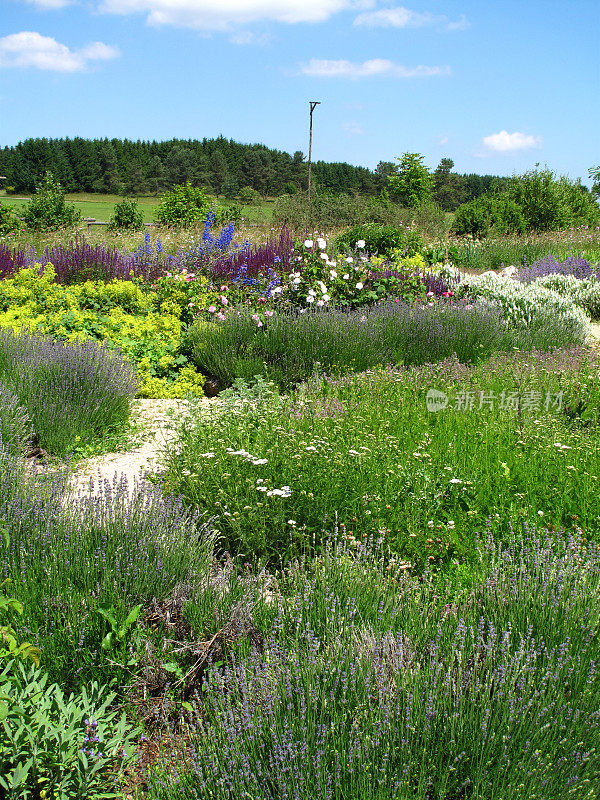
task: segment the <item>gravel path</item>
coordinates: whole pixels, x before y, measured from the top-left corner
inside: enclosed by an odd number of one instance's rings
[[[130,451],[118,453],[110,453],[88,459],[77,466],[71,479],[71,490],[74,495],[96,491],[96,487],[103,484],[107,479],[111,484],[115,479],[119,481],[124,478],[131,489],[137,480],[146,472],[153,471],[161,467],[160,456],[164,446],[172,441],[177,423],[182,417],[190,414],[190,406],[187,400],[161,399],[137,399],[132,402],[132,419],[142,426],[143,443]],[[216,401],[206,398],[201,401],[201,406]]]

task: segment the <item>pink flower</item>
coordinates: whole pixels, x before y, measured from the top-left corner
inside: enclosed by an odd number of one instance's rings
[[[259,315],[257,314],[253,314],[251,318],[255,321],[259,321],[260,319]]]
[[[274,312],[271,310],[266,310],[265,312],[265,316],[269,317],[273,316]]]
[[[216,318],[222,321],[226,319],[226,316],[221,312],[219,312],[216,316]]]
[[[224,306],[228,305],[228,301],[226,297],[222,295],[219,298]]]
[[[210,313],[215,313],[217,309],[216,308],[214,305],[210,305],[212,306],[209,306],[208,311]]]
[[[262,321],[258,320],[257,323],[257,327],[262,327],[263,325]]]
[[[261,297],[257,299],[259,303],[263,303],[267,302],[267,298]]]
[[[223,292],[228,290],[228,287],[226,285],[222,285],[219,290]]]

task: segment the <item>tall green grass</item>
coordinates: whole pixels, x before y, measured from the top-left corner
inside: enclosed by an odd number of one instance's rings
[[[584,530],[591,539],[600,535],[600,448],[597,435],[600,415],[600,384],[596,362],[584,351],[497,355],[472,368],[453,360],[420,368],[379,370],[337,378],[315,378],[286,398],[223,403],[207,418],[183,428],[180,444],[169,452],[165,486],[208,517],[220,533],[220,547],[249,560],[267,558],[279,563],[306,549],[318,552],[324,532],[336,524],[357,541],[373,536],[384,540],[391,550],[418,571],[428,562],[450,573],[473,561],[477,536],[490,518],[496,535],[504,536],[508,517]],[[449,405],[438,413],[429,412],[425,398],[429,389],[446,393]]]

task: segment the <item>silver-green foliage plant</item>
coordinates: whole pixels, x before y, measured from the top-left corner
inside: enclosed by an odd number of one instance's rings
[[[600,282],[594,277],[581,279],[573,275],[564,275],[557,273],[541,277],[535,283],[539,286],[552,290],[567,298],[577,305],[585,309],[591,317],[596,319],[600,317]]]
[[[514,328],[531,329],[542,326],[547,323],[560,321],[571,332],[574,342],[584,343],[589,327],[589,318],[583,307],[575,303],[573,299],[539,282],[527,284],[489,272],[476,276],[463,274],[451,267],[446,266],[442,272],[449,277],[460,278],[458,285],[457,295],[489,303],[499,308],[507,325]]]
[[[0,693],[8,698],[8,713],[0,723],[0,786],[10,800],[45,797],[60,800],[87,800],[118,797],[116,782],[125,764],[132,757],[139,732],[128,723],[124,714],[112,709],[116,696],[94,682],[89,689],[83,687],[80,693],[66,696],[58,685],[49,683],[48,676],[38,667],[28,667],[20,660],[10,659],[0,673]]]

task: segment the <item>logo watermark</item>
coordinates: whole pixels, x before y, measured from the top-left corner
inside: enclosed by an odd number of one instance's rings
[[[443,392],[435,389],[431,389],[427,391],[426,400],[427,410],[434,413],[444,409],[448,406],[449,400],[448,396]]]
[[[468,391],[456,393],[453,403],[444,392],[434,389],[429,389],[426,395],[426,407],[429,412],[435,413],[450,407],[453,411],[465,412],[485,409],[493,411],[495,409],[514,411],[540,411],[561,410],[563,397],[563,391],[556,392],[532,390],[522,392],[501,390],[501,392]]]

